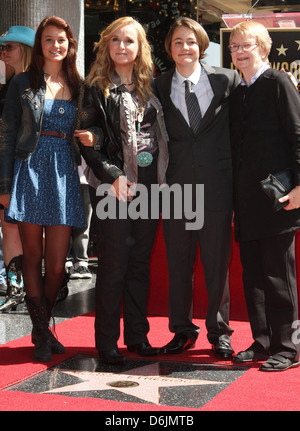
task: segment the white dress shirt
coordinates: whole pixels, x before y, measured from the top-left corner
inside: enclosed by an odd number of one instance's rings
[[[188,79],[192,82],[192,88],[194,92],[197,96],[200,107],[202,118],[210,105],[213,98],[214,94],[209,81],[206,72],[199,62],[199,66],[196,71],[187,78],[182,76],[178,71],[176,67],[176,69],[172,79],[171,90],[171,98],[176,107],[180,110],[186,121],[188,125],[189,123],[187,109],[185,99],[185,85],[184,81]]]

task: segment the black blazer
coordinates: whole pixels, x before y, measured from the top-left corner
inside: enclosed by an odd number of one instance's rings
[[[300,211],[296,210],[275,212],[269,199],[261,189],[260,181],[267,177],[271,173],[276,173],[288,167],[293,168],[294,172],[295,185],[300,185],[300,99],[299,94],[287,74],[270,68],[261,75],[250,87],[240,86],[234,91],[230,99],[231,136],[234,173],[235,216],[236,236],[242,240],[249,240],[263,238],[297,229],[300,225]]]
[[[167,184],[177,183],[182,184],[204,184],[205,208],[213,211],[228,210],[232,209],[232,184],[231,153],[229,135],[229,95],[240,82],[238,72],[227,69],[212,67],[202,64],[208,76],[214,95],[213,99],[203,118],[196,136],[185,120],[180,111],[174,104],[170,97],[171,91],[171,83],[175,68],[158,77],[154,81],[154,91],[162,103],[169,140],[169,166],[167,172]]]

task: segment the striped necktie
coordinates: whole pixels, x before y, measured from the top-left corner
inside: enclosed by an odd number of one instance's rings
[[[192,91],[191,86],[191,81],[187,80],[185,80],[185,97],[190,126],[192,129],[194,133],[196,133],[199,127],[202,118],[200,108],[196,94]]]

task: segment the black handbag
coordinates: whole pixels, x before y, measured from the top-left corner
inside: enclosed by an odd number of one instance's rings
[[[263,190],[273,203],[273,210],[278,211],[282,208],[288,205],[289,201],[282,203],[277,201],[282,197],[288,194],[294,187],[293,174],[293,170],[288,168],[276,174],[271,174],[265,179],[261,181],[261,185]]]

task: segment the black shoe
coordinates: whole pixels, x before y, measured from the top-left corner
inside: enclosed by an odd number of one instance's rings
[[[194,341],[190,340],[186,335],[182,333],[177,333],[173,338],[168,344],[161,348],[161,353],[166,354],[179,354],[183,352],[185,350],[187,350],[194,346]]]
[[[64,354],[65,352],[65,347],[62,345],[51,331],[49,327],[49,331],[50,345],[52,353],[59,354]],[[34,345],[36,344],[36,338],[33,331],[32,332],[32,336],[31,340]]]
[[[224,359],[232,359],[232,355],[234,352],[230,344],[230,342],[223,340],[219,340],[217,343],[212,346],[213,349],[215,353],[215,355]]]
[[[70,279],[90,279],[92,278],[92,274],[89,269],[88,267],[79,265],[78,268],[72,267],[73,270],[70,271]]]
[[[107,350],[103,351],[99,350],[99,355],[102,361],[107,364],[118,365],[123,365],[126,363],[127,359],[122,355],[117,347],[116,348],[109,350]]]
[[[259,350],[252,345],[247,349],[244,351],[240,351],[234,358],[233,356],[233,361],[237,363],[243,363],[260,361],[265,360],[267,359],[269,355],[265,351],[261,350]]]
[[[150,345],[148,341],[146,341],[133,345],[129,345],[127,346],[127,350],[130,352],[136,352],[141,356],[154,356],[160,354],[160,349],[158,348],[154,348]]]
[[[295,359],[291,359],[287,358],[280,354],[276,354],[269,357],[266,362],[261,365],[259,369],[261,371],[273,372],[276,371],[284,371],[290,368],[297,367],[300,365],[299,361]]]

